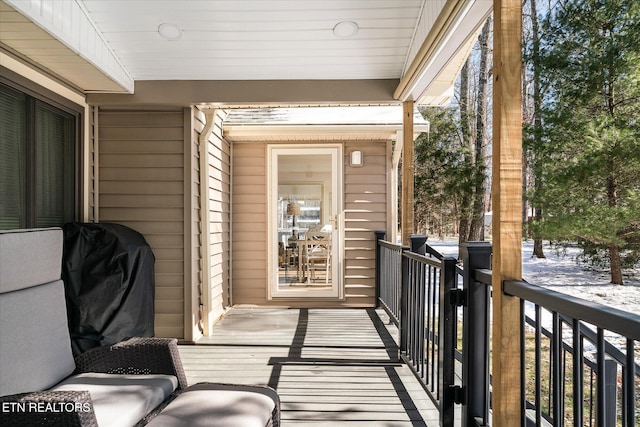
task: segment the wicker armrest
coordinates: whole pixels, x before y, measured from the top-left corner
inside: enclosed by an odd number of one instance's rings
[[[96,347],[76,357],[76,373],[95,372],[117,374],[164,374],[177,376],[178,382],[178,390],[184,390],[188,386],[178,349],[176,339],[135,337],[110,346]]]
[[[67,427],[98,427],[89,391],[44,391],[11,395],[0,397],[0,425],[5,426],[44,426]]]

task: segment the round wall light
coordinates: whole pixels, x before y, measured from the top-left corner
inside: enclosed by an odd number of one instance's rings
[[[359,27],[356,22],[350,21],[341,21],[333,27],[333,32],[336,37],[341,38],[349,38],[353,37],[358,33]]]
[[[182,35],[182,29],[178,25],[170,23],[163,23],[158,26],[158,31],[161,36],[167,40],[175,40],[179,39]]]

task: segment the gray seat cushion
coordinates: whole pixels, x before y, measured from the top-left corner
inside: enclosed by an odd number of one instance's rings
[[[71,374],[75,369],[67,323],[67,318],[63,280],[57,281],[25,289],[0,294],[0,395],[5,395],[44,390],[56,384]]]
[[[156,417],[147,425],[152,427],[188,426],[192,427],[209,426],[240,427],[263,427],[270,425],[273,411],[276,406],[278,397],[275,391],[266,388],[241,385],[234,385],[201,383],[190,387],[173,401]]]
[[[157,374],[151,375],[129,375],[90,373],[71,376],[50,390],[67,391],[71,390],[80,391],[84,390],[89,391],[92,400],[97,421],[99,426],[130,426],[134,425],[152,410],[162,403],[177,387],[177,380],[174,376]]]

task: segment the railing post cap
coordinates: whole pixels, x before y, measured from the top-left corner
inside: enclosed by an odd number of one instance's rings
[[[460,248],[465,248],[468,250],[478,252],[492,251],[492,243],[484,241],[468,241],[460,243]]]

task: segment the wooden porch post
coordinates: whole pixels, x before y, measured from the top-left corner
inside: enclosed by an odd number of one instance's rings
[[[492,378],[493,390],[492,405],[493,425],[497,427],[509,427],[521,424],[520,332],[520,305],[518,299],[503,294],[503,280],[521,279],[522,225],[521,213],[522,199],[522,129],[521,96],[521,37],[522,31],[521,16],[522,0],[494,0],[494,25],[493,150],[493,176],[492,180],[493,216],[493,332]]]
[[[402,155],[402,167],[401,222],[402,244],[409,245],[409,236],[414,233],[414,218],[413,214],[414,196],[414,143],[413,139],[414,131],[413,127],[414,123],[413,117],[414,101],[405,101],[403,104],[403,123],[402,142],[403,146]]]

